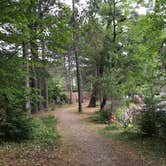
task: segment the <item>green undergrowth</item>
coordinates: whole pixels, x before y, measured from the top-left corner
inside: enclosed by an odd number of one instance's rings
[[[57,119],[53,116],[47,116],[49,117],[37,118],[34,120],[34,126],[37,126],[33,129],[34,135],[33,140],[38,143],[45,145],[56,145],[58,142],[59,136],[56,129]]]
[[[97,111],[99,112],[94,112],[96,113],[92,114],[90,118],[92,118],[90,119],[96,123],[100,123],[104,124],[108,123],[108,111]]]
[[[100,132],[107,137],[113,139],[111,140],[119,141],[123,143],[127,143],[129,146],[134,148],[138,153],[146,159],[149,164],[150,165],[161,166],[165,166],[166,164],[166,140],[153,137],[146,137],[141,135],[140,132],[130,129],[131,130],[126,130],[118,124],[110,124],[112,125],[108,125],[102,130]]]
[[[49,116],[45,117],[39,118],[34,118],[31,123],[32,123],[32,126],[31,137],[29,140],[18,142],[11,142],[3,141],[1,140],[0,144],[0,148],[5,151],[8,152],[15,150],[20,150],[26,148],[32,149],[35,148],[54,148],[58,147],[60,143],[59,138],[61,136],[59,136],[56,128],[57,120],[54,116]]]
[[[166,141],[165,137],[160,137],[144,134],[140,128],[137,123],[120,123],[120,121],[116,113],[117,122],[108,125],[108,112],[107,110],[105,111],[100,111],[96,112],[90,117],[93,122],[97,123],[106,124],[105,128],[103,129],[99,129],[99,132],[103,135],[115,141],[119,141],[123,144],[124,143],[135,149],[143,158],[145,158],[149,165],[161,166],[165,166],[166,164]],[[150,119],[146,119],[146,126],[148,125],[150,126],[148,122],[150,121],[151,123]]]

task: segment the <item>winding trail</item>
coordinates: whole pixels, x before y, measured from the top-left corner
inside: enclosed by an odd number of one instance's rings
[[[114,141],[110,140],[99,134],[94,130],[94,124],[88,121],[89,114],[86,113],[80,114],[76,112],[76,108],[62,108],[58,110],[55,114],[59,121],[58,126],[58,130],[61,136],[62,141],[62,145],[59,152],[60,158],[62,159],[58,166],[145,166],[146,164],[135,151],[126,145],[124,145],[118,141]]]

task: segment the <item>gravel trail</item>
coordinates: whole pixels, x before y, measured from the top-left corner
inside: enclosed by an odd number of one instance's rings
[[[113,141],[109,139],[105,138],[94,130],[92,130],[94,124],[87,120],[89,116],[88,114],[80,114],[75,111],[75,113],[72,108],[63,108],[56,112],[56,116],[59,120],[58,126],[58,130],[61,136],[62,144],[59,154],[63,162],[59,163],[62,166],[146,166],[146,164],[134,150],[127,146],[117,141]]]

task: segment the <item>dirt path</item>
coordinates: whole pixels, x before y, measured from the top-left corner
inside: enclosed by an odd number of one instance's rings
[[[62,145],[60,149],[59,155],[62,160],[59,164],[59,166],[145,166],[145,163],[135,151],[126,145],[124,145],[120,142],[112,141],[103,137],[96,132],[92,129],[94,124],[89,122],[88,122],[87,118],[90,116],[87,114],[79,114],[72,108],[65,108],[55,113],[59,120],[58,130],[62,138]]]
[[[32,147],[18,148],[12,150],[11,152],[0,150],[0,166],[145,166],[147,165],[133,149],[126,144],[118,141],[114,141],[110,140],[99,134],[96,130],[104,126],[102,125],[97,125],[91,122],[89,119],[90,114],[95,111],[92,109],[88,109],[84,107],[84,113],[82,114],[77,113],[76,106],[71,106],[67,108],[66,107],[58,108],[58,110],[54,112],[41,113],[36,116],[43,116],[54,115],[58,118],[59,122],[57,127],[61,138],[62,145],[56,148],[50,147],[41,147],[37,145],[33,145]]]

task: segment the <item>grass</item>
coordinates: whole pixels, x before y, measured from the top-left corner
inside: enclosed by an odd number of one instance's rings
[[[166,164],[166,140],[157,138],[149,137],[144,137],[140,134],[138,132],[132,131],[124,131],[124,129],[115,124],[111,125],[107,125],[101,132],[103,134],[107,137],[112,139],[115,140],[121,141],[126,143],[130,146],[132,147],[141,155],[148,161],[149,165],[161,166],[165,166]]]

